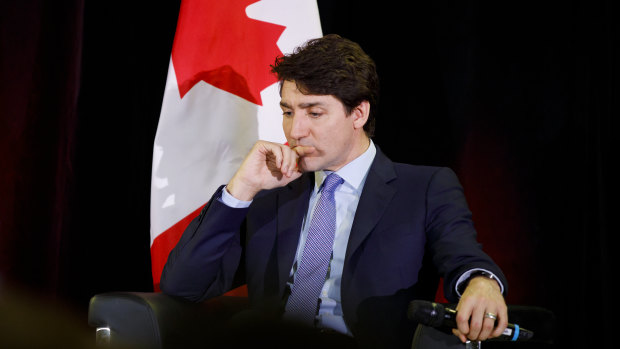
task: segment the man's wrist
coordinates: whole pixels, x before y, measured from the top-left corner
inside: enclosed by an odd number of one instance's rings
[[[457,284],[457,293],[459,297],[461,296],[471,281],[475,278],[482,277],[488,280],[492,280],[496,283],[499,288],[499,292],[503,293],[503,285],[496,276],[492,273],[486,270],[480,269],[476,269],[468,273],[465,280],[460,280]]]
[[[501,293],[501,288],[499,283],[496,279],[492,278],[482,275],[477,275],[472,277],[468,280],[468,282],[466,288],[473,285],[477,285],[481,284],[486,283],[490,285],[494,288],[499,292]]]
[[[242,201],[251,202],[258,191],[254,191],[249,189],[250,187],[246,185],[243,181],[236,178],[236,176],[231,179],[224,189],[229,194],[238,200]]]
[[[246,201],[248,200],[241,200],[232,195],[227,188],[227,186],[225,186],[222,190],[219,200],[225,204],[226,205],[233,208],[245,208],[249,207],[252,201],[252,200]]]

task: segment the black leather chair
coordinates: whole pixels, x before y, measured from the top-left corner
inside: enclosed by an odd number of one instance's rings
[[[221,330],[222,324],[232,317],[236,313],[248,308],[248,300],[244,297],[234,297],[224,296],[200,303],[195,303],[161,293],[127,292],[100,293],[90,299],[88,318],[89,325],[96,328],[96,342],[100,347],[125,348],[142,348],[149,349],[205,347],[203,344],[213,340],[213,334]]]
[[[97,344],[102,347],[158,349],[179,348],[235,348],[250,344],[255,347],[286,348],[294,347],[285,339],[278,343],[266,342],[275,333],[270,323],[260,324],[249,331],[231,331],[228,325],[233,317],[248,308],[248,298],[224,296],[200,303],[193,303],[161,293],[115,292],[96,295],[91,299],[88,314],[88,324],[96,329]],[[510,321],[534,331],[536,340],[524,343],[512,342],[483,342],[484,348],[548,348],[552,347],[555,319],[551,312],[541,308],[510,305],[509,310]],[[412,345],[414,349],[463,349],[467,347],[447,330],[437,329],[418,324]],[[322,335],[323,341],[328,340],[330,344],[313,342],[310,337],[304,342],[308,348],[317,347],[347,348],[350,343],[342,340],[342,336],[326,337]],[[290,338],[296,337],[295,348],[299,348],[298,335],[304,335],[296,329],[288,328],[278,334],[287,333]]]

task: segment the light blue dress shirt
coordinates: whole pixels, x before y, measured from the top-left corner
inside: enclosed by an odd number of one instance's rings
[[[368,172],[376,153],[376,149],[371,140],[368,150],[336,172],[345,181],[334,191],[336,207],[336,229],[329,272],[324,285],[320,294],[320,304],[317,319],[317,328],[329,328],[345,334],[352,335],[344,321],[341,303],[341,281],[346,250],[355,214]],[[315,176],[315,185],[309,201],[309,209],[302,224],[302,230],[294,264],[291,273],[295,274],[297,264],[301,259],[313,212],[321,194],[319,190],[324,180],[332,171],[316,171]]]

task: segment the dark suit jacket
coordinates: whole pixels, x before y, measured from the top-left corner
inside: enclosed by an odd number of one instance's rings
[[[408,303],[414,299],[433,299],[440,275],[444,277],[444,294],[449,301],[456,302],[455,285],[459,275],[472,268],[484,268],[496,274],[506,287],[507,283],[501,271],[480,248],[461,186],[455,174],[447,168],[427,167],[394,163],[378,150],[369,172],[356,212],[347,247],[341,285],[343,315],[354,336],[369,347],[410,347],[415,325],[408,321],[406,314]],[[160,287],[164,292],[197,301],[220,295],[234,287],[236,278],[247,283],[251,304],[282,312],[287,282],[295,256],[303,218],[307,211],[310,194],[314,184],[313,173],[307,173],[283,188],[261,192],[247,209],[231,209],[217,200],[221,187],[197,218],[191,223],[170,255],[162,275]]]

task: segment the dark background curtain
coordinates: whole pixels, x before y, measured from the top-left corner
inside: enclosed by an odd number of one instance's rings
[[[510,283],[507,303],[543,306],[557,314],[560,343],[594,347],[612,344],[611,283],[613,279],[610,199],[615,189],[611,167],[612,135],[617,130],[618,102],[618,48],[617,5],[610,0],[589,1],[453,2],[411,2],[383,1],[318,1],[324,33],[337,33],[358,42],[377,62],[382,88],[375,141],[394,161],[452,167],[463,183],[483,247],[505,271]],[[111,4],[106,2],[9,0],[0,4],[0,290],[16,289],[68,309],[84,324],[88,300],[95,293],[121,290],[150,291],[149,218],[150,176],[153,140],[156,131],[180,1],[163,4]]]

